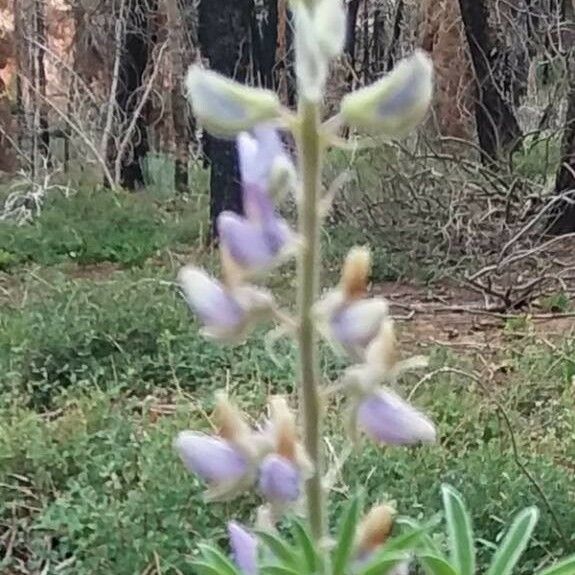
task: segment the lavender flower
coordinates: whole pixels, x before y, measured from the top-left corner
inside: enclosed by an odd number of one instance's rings
[[[244,217],[226,210],[218,218],[217,224],[222,248],[236,265],[246,272],[253,273],[269,269],[293,253],[295,236],[284,219],[277,213],[270,195],[270,187],[275,188],[292,179],[289,174],[293,172],[293,166],[286,153],[276,131],[267,127],[255,129],[253,135],[242,133],[237,140],[241,178],[242,178]]]
[[[259,470],[259,489],[267,500],[273,503],[278,503],[283,504],[296,502],[300,495],[302,478],[298,469],[294,463],[286,458],[276,454],[270,454],[264,458]]]
[[[362,399],[357,406],[357,421],[360,428],[374,441],[387,444],[401,445],[425,442],[434,442],[436,438],[436,431],[430,420],[423,414],[391,391],[381,390]]]
[[[179,272],[178,281],[188,304],[197,314],[203,325],[202,334],[208,337],[222,341],[234,342],[242,339],[245,335],[249,326],[270,312],[273,306],[273,299],[268,292],[248,286],[240,286],[233,289],[228,288],[198,268],[191,266],[186,266]]]
[[[298,441],[295,417],[289,408],[284,397],[274,397],[270,402],[270,419],[261,433],[261,445],[267,445],[264,449],[266,453],[259,467],[259,477],[258,481],[260,492],[273,506],[281,508],[298,500],[300,496],[303,481],[311,476],[313,472],[313,468],[303,447]]]
[[[257,563],[258,547],[258,539],[237,522],[232,521],[228,525],[228,531],[233,560],[243,575],[257,575],[258,571]]]
[[[362,361],[368,347],[378,334],[383,322],[388,317],[389,305],[383,298],[365,298],[371,262],[369,251],[365,248],[357,247],[351,250],[346,258],[342,271],[340,284],[336,289],[332,290],[314,306],[314,313],[320,330],[326,338],[336,349],[341,350],[357,360]]]
[[[348,352],[352,357],[361,357],[364,351],[377,335],[382,323],[387,316],[388,312],[388,303],[379,298],[374,298],[355,301],[341,307],[333,313],[330,319],[330,332],[334,340]]]
[[[184,431],[179,434],[174,445],[187,469],[201,477],[205,481],[212,484],[236,482],[246,476],[249,470],[249,464],[247,458],[234,446],[229,442],[225,440],[190,431]]]

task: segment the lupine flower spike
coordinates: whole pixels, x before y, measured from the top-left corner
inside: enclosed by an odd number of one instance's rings
[[[201,478],[209,485],[206,497],[210,500],[226,500],[234,497],[253,483],[256,476],[258,454],[256,445],[252,440],[252,432],[240,413],[227,400],[224,395],[219,395],[214,418],[218,427],[218,436],[211,436],[191,431],[180,432],[174,445],[187,469]]]
[[[336,289],[330,291],[315,307],[315,311],[318,327],[325,337],[336,349],[346,353],[354,359],[360,361],[364,359],[367,348],[377,335],[384,320],[388,314],[388,303],[382,297],[366,298],[367,286],[370,270],[371,260],[369,252],[366,248],[356,247],[349,252],[343,267],[340,284]]]
[[[237,140],[243,195],[244,216],[228,211],[219,215],[217,225],[222,249],[233,263],[248,276],[269,269],[295,254],[296,244],[295,235],[287,223],[277,212],[272,200],[271,192],[281,195],[282,188],[294,186],[294,169],[283,147],[278,133],[268,126],[254,130],[253,134],[241,133]]]
[[[273,308],[273,298],[270,293],[265,290],[247,285],[232,286],[228,287],[211,277],[202,270],[193,266],[186,266],[179,272],[178,281],[188,305],[198,316],[203,325],[202,334],[207,337],[224,342],[232,343],[242,341],[255,323],[271,315]]]

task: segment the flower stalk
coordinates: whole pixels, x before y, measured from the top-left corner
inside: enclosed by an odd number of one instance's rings
[[[299,324],[298,342],[299,352],[299,386],[303,418],[304,444],[316,472],[306,481],[306,496],[308,515],[311,531],[315,539],[319,541],[326,531],[324,496],[321,477],[323,473],[321,430],[321,401],[319,391],[320,372],[318,350],[318,335],[314,324],[312,311],[319,292],[320,264],[320,204],[322,157],[323,153],[320,132],[320,110],[317,104],[302,99],[300,106],[300,128],[298,145],[303,188],[299,205],[298,222],[303,245],[298,258],[298,302]]]

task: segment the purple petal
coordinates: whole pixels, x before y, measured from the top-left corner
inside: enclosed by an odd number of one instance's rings
[[[334,336],[337,341],[344,345],[357,346],[364,348],[375,338],[388,311],[388,306],[382,299],[368,299],[366,300],[360,300],[347,305],[334,314],[331,320],[331,329]]]
[[[253,129],[253,134],[243,133],[238,136],[237,140],[237,144],[241,179],[244,186],[254,186],[266,190],[268,185],[270,173],[275,160],[280,156],[285,155],[281,139],[276,129],[265,126],[261,126]]]
[[[301,476],[298,470],[292,462],[282,456],[275,454],[269,454],[263,461],[260,467],[259,488],[268,501],[286,503],[297,501],[300,494]]]
[[[434,426],[426,416],[396,395],[387,391],[382,392],[368,396],[360,404],[358,410],[358,422],[360,427],[374,440],[382,443],[399,445],[423,442],[433,442],[436,438],[436,432]]]
[[[197,314],[202,322],[207,326],[232,329],[238,326],[245,318],[245,314],[238,302],[226,292],[220,283],[213,279],[200,269],[189,266],[182,269],[178,276],[178,280],[188,304]]]
[[[257,269],[262,269],[270,266],[291,238],[291,232],[285,222],[279,218],[272,218],[262,226],[232,212],[223,212],[218,218],[218,231],[221,241],[234,261],[243,267]]]
[[[228,530],[232,552],[232,556],[235,563],[240,570],[245,575],[257,575],[258,571],[257,565],[258,543],[257,539],[241,525],[233,521],[228,524]]]
[[[240,479],[248,472],[248,464],[244,456],[228,442],[224,440],[189,431],[179,433],[174,445],[187,469],[196,474],[209,483],[218,483],[235,481]]]
[[[267,191],[266,187],[253,184],[243,184],[243,209],[247,217],[255,223],[261,223],[266,221],[271,218],[277,217],[274,205]]]

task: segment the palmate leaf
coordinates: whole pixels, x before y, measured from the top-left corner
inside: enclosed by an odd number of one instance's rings
[[[444,484],[442,487],[442,496],[446,516],[451,562],[459,575],[474,575],[475,571],[475,550],[471,519],[461,496],[453,487]]]
[[[357,495],[351,501],[343,513],[343,517],[337,540],[337,543],[333,553],[333,575],[344,575],[352,553],[356,532],[358,521],[359,523],[360,512],[362,505],[362,499],[361,495]]]
[[[224,575],[224,572],[219,570],[216,566],[206,561],[196,561],[191,564],[194,574],[199,575]]]
[[[232,563],[228,557],[215,547],[205,544],[200,544],[199,548],[204,560],[203,563],[208,564],[214,567],[220,575],[240,575],[240,572],[236,566]]]
[[[389,551],[384,553],[378,553],[377,557],[366,564],[363,568],[358,571],[358,575],[385,575],[392,569],[402,562],[409,560],[409,554],[397,551]]]
[[[537,575],[575,575],[575,554],[566,559],[552,566],[545,569]]]
[[[291,530],[296,544],[297,549],[301,552],[302,558],[310,574],[318,571],[322,562],[320,554],[316,550],[313,540],[309,532],[303,523],[297,519],[293,519]]]
[[[533,506],[522,511],[517,515],[494,556],[488,571],[486,575],[510,575],[519,558],[527,546],[530,538],[539,516],[538,510]]]
[[[257,531],[256,534],[259,539],[271,552],[280,563],[283,566],[289,569],[295,570],[296,573],[303,573],[303,566],[302,558],[295,547],[294,547],[280,536],[271,532],[263,531]]]
[[[429,552],[423,552],[418,554],[418,558],[427,573],[431,575],[458,575],[457,571],[453,567],[446,558],[440,556]]]

